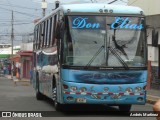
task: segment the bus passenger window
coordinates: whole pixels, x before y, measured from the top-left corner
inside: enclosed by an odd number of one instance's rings
[[[37,39],[36,48],[39,49],[39,35],[40,25],[38,25],[37,30],[37,38],[36,36]]]
[[[41,36],[42,28],[42,24],[40,24],[39,29],[39,36],[38,34],[39,38],[38,36],[39,41],[38,45],[38,49],[40,49],[41,42],[42,40]]]
[[[48,31],[49,35],[49,38],[48,36],[49,40],[48,43],[50,47],[51,45],[52,33],[53,29],[51,28],[53,28],[52,23],[52,16],[50,19],[49,32]]]
[[[48,46],[47,45],[48,35],[48,21],[47,19],[45,30],[45,36],[44,43],[44,47]]]
[[[41,43],[41,47],[43,47],[44,43],[45,30],[45,22],[42,23],[42,27],[41,40],[42,40]]]
[[[53,31],[52,44],[53,47],[54,45],[56,40],[54,39],[56,39],[55,36],[56,31],[57,19],[57,15],[55,15],[54,18]]]

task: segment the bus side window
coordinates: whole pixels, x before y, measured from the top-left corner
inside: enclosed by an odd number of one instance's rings
[[[51,16],[50,20],[49,24],[50,22],[49,26],[49,30],[48,34],[49,32],[49,38],[48,36],[49,40],[48,43],[50,47],[51,45],[52,33],[53,29],[52,22],[52,18]]]
[[[55,38],[56,40],[55,36],[56,30],[57,19],[57,15],[54,16],[53,29],[53,36],[52,41],[52,45],[53,47],[56,42]]]
[[[48,21],[49,20],[45,21],[46,22],[45,31],[44,46],[45,48],[47,45],[48,33]]]
[[[34,30],[34,36],[33,47],[35,51],[36,47],[36,43],[37,39],[36,33],[37,35],[36,31],[37,25]],[[0,47],[3,48],[3,47],[4,46]]]
[[[52,25],[51,23],[52,29],[51,27],[52,31],[51,29],[51,35],[50,46],[54,46],[52,45],[54,38],[54,16],[52,16]]]
[[[51,65],[56,65],[58,62],[57,53],[56,55],[52,55],[48,56],[48,64]]]
[[[36,48],[39,49],[39,33],[40,25],[38,25],[37,28],[37,35],[36,39],[37,37]]]
[[[42,27],[41,40],[42,40],[41,43],[41,47],[43,47],[44,43],[45,38],[44,40],[45,34],[45,22],[42,23]]]
[[[39,36],[38,34],[39,38],[38,36],[39,41],[38,45],[38,49],[40,49],[41,41],[42,41],[41,36],[42,28],[42,24],[40,24],[39,27],[39,32],[38,30]]]

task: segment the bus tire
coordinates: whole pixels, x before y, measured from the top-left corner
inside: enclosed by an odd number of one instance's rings
[[[40,93],[39,88],[39,78],[37,76],[36,83],[36,99],[39,100],[43,100],[44,96]]]
[[[56,78],[57,77],[53,76],[52,85],[53,83],[53,89],[55,90],[54,93],[55,91],[54,96],[55,94],[54,102],[54,106],[57,112],[58,111],[62,110],[62,105],[58,102],[57,101],[57,91]]]
[[[130,112],[131,108],[132,105],[119,105],[119,110],[123,112]]]
[[[62,107],[60,103],[59,102],[58,103],[56,99],[54,102],[54,106],[56,110],[57,111],[61,111]]]

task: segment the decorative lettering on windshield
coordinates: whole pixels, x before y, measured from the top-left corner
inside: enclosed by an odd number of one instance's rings
[[[72,23],[72,28],[83,29],[83,28],[86,29],[99,29],[100,27],[100,23],[94,23],[88,22],[88,19],[90,18],[84,17],[78,17],[74,19]]]
[[[132,22],[127,16],[127,18],[115,17],[115,21],[111,24],[111,29],[127,29],[140,30],[144,28],[143,24],[133,23]]]

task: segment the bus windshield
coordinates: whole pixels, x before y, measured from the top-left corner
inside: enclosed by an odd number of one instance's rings
[[[89,66],[104,67],[121,67],[125,68],[130,67],[145,67],[146,65],[146,44],[144,28],[144,19],[143,17],[123,16],[67,16],[65,20],[66,26],[64,35],[63,54],[63,63],[64,65],[75,66],[84,66],[91,67]]]

